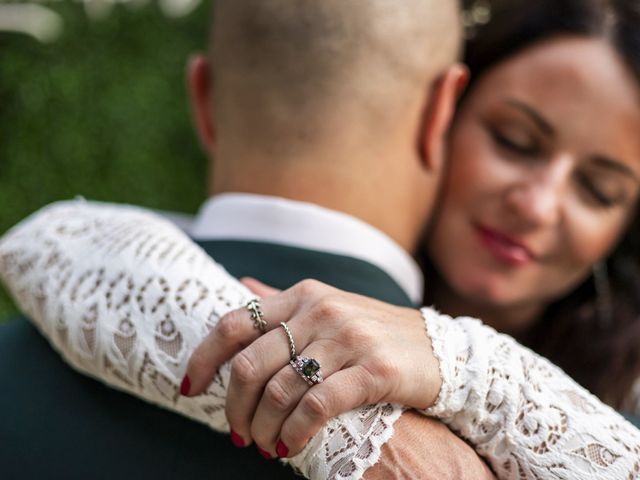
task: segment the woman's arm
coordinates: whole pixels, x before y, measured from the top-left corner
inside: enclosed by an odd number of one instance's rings
[[[474,319],[466,318],[451,319],[430,309],[422,309],[423,316],[434,352],[439,361],[443,382],[437,402],[424,413],[441,419],[475,447],[478,453],[489,460],[499,478],[548,478],[597,479],[640,478],[640,432],[620,415],[576,383],[556,366],[513,340]]]
[[[145,400],[205,423],[215,430],[228,431],[224,408],[230,368],[226,364],[201,396],[187,398],[179,395],[179,388],[190,354],[224,313],[247,304],[252,295],[173,225],[141,209],[80,202],[62,202],[46,208],[23,222],[0,239],[0,275],[21,308],[68,363],[78,371]],[[393,468],[394,457],[381,456],[381,448],[394,432],[392,426],[403,411],[397,406],[382,404],[358,409],[331,420],[314,438],[304,454],[290,461],[309,478],[358,478],[379,459],[378,467]],[[424,456],[429,441],[458,441],[446,428],[435,437],[424,436],[424,443],[404,445],[406,453],[413,454],[413,477],[427,478],[425,471],[435,463]],[[402,422],[416,439],[429,428],[417,422]],[[466,458],[481,471],[485,467],[467,446]],[[402,436],[394,439],[394,448],[399,449]],[[447,478],[455,479],[455,471],[451,469]]]
[[[640,474],[640,432],[610,408],[591,395],[551,363],[477,320],[467,318],[453,319],[430,309],[422,309],[422,322],[417,311],[392,306],[359,296],[342,292],[317,282],[305,282],[262,301],[269,332],[257,338],[248,326],[248,312],[239,310],[226,315],[195,352],[188,369],[196,390],[207,382],[225,356],[224,349],[217,349],[220,331],[233,332],[231,344],[251,344],[235,356],[230,380],[227,414],[232,428],[270,450],[277,442],[283,442],[294,455],[326,419],[366,402],[391,401],[421,409],[425,414],[443,419],[450,427],[473,445],[478,453],[487,459],[499,478],[541,478],[602,479],[637,478]],[[324,382],[299,392],[278,387],[296,379],[296,373],[289,369],[280,370],[266,362],[254,362],[250,383],[242,372],[247,360],[259,358],[261,351],[269,350],[287,355],[285,336],[278,325],[285,321],[302,351],[319,352],[318,358],[329,359]],[[417,323],[422,324],[422,331],[414,329]],[[332,346],[329,355],[325,345]],[[209,362],[197,361],[207,357]]]

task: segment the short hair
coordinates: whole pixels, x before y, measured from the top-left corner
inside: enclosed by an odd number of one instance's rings
[[[261,148],[279,155],[293,154],[328,135],[327,129],[348,120],[350,132],[375,137],[407,102],[423,100],[429,85],[442,70],[454,62],[459,53],[461,40],[456,0],[215,0],[210,50],[215,90],[214,108],[218,135],[253,141]]]

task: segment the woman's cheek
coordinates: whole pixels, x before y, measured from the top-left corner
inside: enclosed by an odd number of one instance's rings
[[[476,191],[480,189],[487,178],[492,178],[489,174],[491,170],[491,159],[486,156],[482,150],[471,151],[471,149],[464,149],[452,160],[447,179],[445,194],[450,197],[457,198],[473,197]]]
[[[575,269],[586,270],[590,269],[592,265],[605,257],[614,247],[621,235],[624,225],[621,218],[613,218],[604,220],[597,212],[576,214],[574,219],[568,221],[568,228],[564,234],[566,239],[564,257],[570,260]]]

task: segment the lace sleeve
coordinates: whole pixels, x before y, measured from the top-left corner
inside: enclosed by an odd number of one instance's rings
[[[72,367],[113,387],[202,422],[219,431],[229,431],[223,411],[230,365],[225,365],[206,392],[194,399],[179,396],[179,386],[191,352],[225,312],[247,304],[251,294],[172,224],[144,210],[130,207],[74,201],[55,204],[38,212],[13,229],[0,240],[0,275],[22,310]],[[386,404],[360,408],[334,419],[310,442],[302,453],[289,462],[310,479],[356,479],[378,460],[381,447],[392,435],[392,425],[402,412],[399,407]]]
[[[479,454],[487,459],[500,479],[640,479],[640,432],[613,410],[602,403],[550,362],[518,344],[510,337],[501,334],[477,320],[468,318],[452,319],[431,309],[422,309],[423,315],[434,352],[439,360],[443,385],[436,403],[423,413],[442,419],[449,427],[471,443]]]

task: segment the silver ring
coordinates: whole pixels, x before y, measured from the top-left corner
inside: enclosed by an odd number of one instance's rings
[[[314,359],[302,356],[297,356],[289,362],[290,364],[299,375],[311,386],[318,384],[323,382],[323,378],[320,372],[320,364]]]
[[[252,299],[247,303],[246,307],[249,311],[252,319],[254,323],[254,327],[264,333],[267,325],[264,319],[264,313],[262,312],[260,303],[259,299]]]
[[[290,359],[293,360],[296,358],[296,350],[294,341],[291,333],[288,327],[285,322],[280,322],[280,324],[283,328],[286,334],[288,340],[290,351]]]

